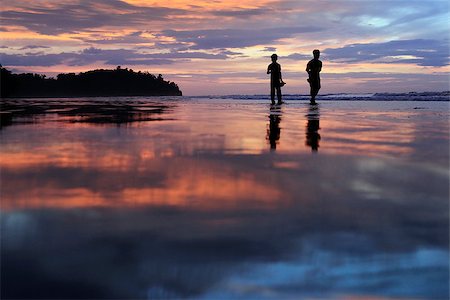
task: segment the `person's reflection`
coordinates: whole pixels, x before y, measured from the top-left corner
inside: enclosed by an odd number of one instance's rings
[[[306,143],[305,141],[306,146],[312,147],[311,148],[312,152],[317,152],[319,147],[319,141],[321,138],[320,134],[318,132],[320,128],[319,124],[320,118],[319,110],[318,107],[311,107],[308,112],[307,116],[306,135]]]
[[[279,143],[280,135],[281,130],[279,126],[281,121],[281,113],[279,109],[271,109],[270,112],[269,118],[270,122],[268,127],[267,132],[266,138],[269,142],[271,150],[276,150],[277,144]]]

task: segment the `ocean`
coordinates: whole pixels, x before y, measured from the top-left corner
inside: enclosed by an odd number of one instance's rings
[[[337,101],[335,100],[346,101],[450,101],[450,91],[445,91],[443,92],[420,92],[398,93],[350,93],[328,94],[322,94],[317,96],[318,101]],[[239,100],[237,99],[255,100],[268,98],[268,95],[228,95],[224,96],[201,96],[198,98],[221,99],[232,99]],[[288,94],[283,96],[283,100],[290,101],[305,101],[309,100],[310,96],[305,94]]]
[[[449,92],[437,93],[320,95],[318,105],[310,106],[307,95],[286,95],[282,106],[270,106],[268,96],[142,97],[26,99],[1,99],[0,156],[1,293],[3,298],[179,299],[184,298],[209,299],[388,299],[447,299],[449,295]]]

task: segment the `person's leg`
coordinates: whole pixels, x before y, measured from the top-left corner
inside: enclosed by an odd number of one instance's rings
[[[314,104],[315,102],[315,97],[316,95],[314,87],[311,84],[310,89],[310,94],[311,98],[310,100],[311,104]]]
[[[275,104],[275,100],[274,102],[275,96],[275,89],[274,85],[271,84],[271,88],[270,86],[271,92],[270,91],[271,95],[271,103],[274,104]]]
[[[317,95],[320,88],[320,81],[312,81],[310,85],[311,91],[310,89],[311,99],[311,104],[316,104],[315,101],[315,99]]]
[[[318,79],[317,83],[316,81],[313,87],[314,88],[313,99],[313,104],[315,104],[315,99],[318,94],[319,91],[321,87],[320,83],[320,79]]]
[[[278,104],[281,104],[282,102],[282,97],[281,90],[280,86],[278,86],[276,87],[277,93]]]

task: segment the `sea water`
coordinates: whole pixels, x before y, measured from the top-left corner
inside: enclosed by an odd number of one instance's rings
[[[352,297],[446,299],[449,293],[449,103],[445,94],[392,102],[396,96],[353,95],[320,98],[317,106],[310,106],[306,98],[291,95],[282,106],[270,106],[267,96],[79,98],[61,99],[1,99],[2,116],[8,115],[0,130],[1,234],[1,292],[3,298],[159,298],[249,299],[274,298],[348,298]]]

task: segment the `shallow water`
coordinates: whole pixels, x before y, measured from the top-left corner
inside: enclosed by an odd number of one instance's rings
[[[449,293],[449,102],[348,101],[327,101],[314,108],[303,102],[291,101],[282,107],[270,108],[266,100],[250,100],[191,98],[129,98],[83,99],[2,100],[2,108],[14,112],[13,118],[1,126],[1,298],[185,298],[226,299],[367,297],[445,299]]]

